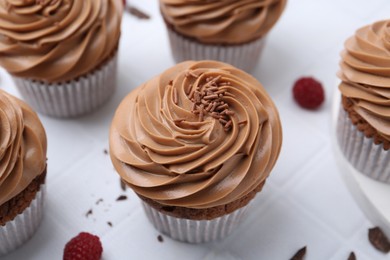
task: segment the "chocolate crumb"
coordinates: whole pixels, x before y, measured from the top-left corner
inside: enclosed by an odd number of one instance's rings
[[[298,250],[295,254],[290,260],[303,260],[306,254],[306,246],[304,246],[304,247]]]
[[[162,235],[158,235],[157,237],[158,241],[162,243],[163,242],[164,242],[163,236]]]
[[[120,179],[120,186],[122,190],[122,191],[126,191],[127,186],[126,185],[123,181],[124,180]]]
[[[388,239],[381,229],[379,227],[376,227],[369,229],[368,236],[369,240],[374,247],[380,251],[386,253],[390,252],[390,243]]]
[[[349,260],[356,260],[356,256],[354,252],[352,251],[349,256],[348,259]]]
[[[107,222],[108,226],[112,227],[112,225],[113,227],[112,222],[109,221]]]
[[[130,14],[137,18],[142,20],[143,19],[147,20],[150,19],[150,15],[149,15],[144,12],[133,6],[128,5],[128,6],[125,7],[125,10]]]
[[[91,208],[90,211],[89,209],[85,215],[87,218],[91,215],[93,214],[93,210]]]
[[[101,203],[102,201],[103,203],[103,199],[98,199],[100,200],[97,200],[95,204],[97,205]]]
[[[103,153],[107,155],[108,154],[108,150],[106,149],[105,148],[103,152],[105,152]]]
[[[120,201],[127,200],[127,196],[126,195],[123,195],[119,196],[116,200],[116,201]]]

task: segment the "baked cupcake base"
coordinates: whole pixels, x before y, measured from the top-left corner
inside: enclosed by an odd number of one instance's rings
[[[73,80],[62,83],[49,83],[17,77],[12,77],[23,98],[27,102],[38,112],[53,117],[64,118],[80,116],[93,111],[106,102],[112,95],[116,88],[116,81],[117,61],[118,55],[117,51],[112,57],[96,70],[86,75]]]
[[[389,184],[390,184],[390,153],[384,149],[382,144],[375,144],[374,139],[366,137],[363,132],[359,131],[355,125],[352,122],[344,108],[341,105],[337,126],[337,138],[341,149],[344,155],[351,164],[353,166],[361,173],[375,180]]]
[[[43,208],[46,191],[46,187],[44,183],[46,173],[44,173],[32,182],[22,193],[20,197],[10,203],[5,207],[0,208],[3,211],[9,211],[6,213],[1,211],[1,214],[7,214],[2,218],[2,222],[5,221],[0,227],[0,256],[5,255],[19,247],[30,239],[36,231],[40,224],[43,216]],[[28,203],[29,198],[33,193],[33,197],[28,206],[23,209],[24,203]],[[6,220],[10,218],[13,220]],[[9,208],[13,205],[12,209]]]
[[[264,37],[245,44],[233,45],[204,44],[192,39],[182,36],[176,32],[168,25],[167,28],[173,57],[177,63],[188,60],[215,60],[224,62],[249,72],[252,71],[257,64],[263,48],[265,41]]]

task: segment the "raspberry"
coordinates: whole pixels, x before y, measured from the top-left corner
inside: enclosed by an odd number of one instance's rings
[[[65,246],[64,251],[63,260],[99,260],[101,257],[103,249],[100,241],[99,237],[82,231],[79,235],[71,239]]]
[[[305,77],[298,79],[295,83],[293,88],[293,92],[294,98],[301,107],[309,109],[315,109],[319,107],[323,103],[324,99],[324,91],[322,86],[320,82],[311,77]]]
[[[126,6],[126,0],[123,0],[123,5]]]

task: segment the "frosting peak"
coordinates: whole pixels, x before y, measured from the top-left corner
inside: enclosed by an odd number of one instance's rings
[[[119,40],[123,3],[119,0],[85,0],[81,1],[71,0],[0,0],[0,58],[0,66],[4,67],[8,72],[16,76],[51,82],[67,81],[90,72],[112,55],[117,46]]]
[[[266,34],[274,25],[281,15],[286,4],[286,0],[242,0],[238,1],[234,0],[194,0],[190,1],[186,0],[160,0],[161,11],[167,23],[171,26],[178,32],[188,37],[195,38],[199,41],[204,43],[225,44],[236,44],[245,43],[259,38]]]
[[[0,90],[0,206],[24,190],[38,175],[42,174],[46,166],[46,149],[47,145],[45,132],[41,123],[37,115],[22,101]]]
[[[339,73],[342,82],[339,87],[342,94],[353,102],[353,109],[377,131],[380,136],[386,140],[390,141],[390,20],[376,22],[376,23],[366,26],[357,30],[354,36],[348,39],[345,44],[345,50],[341,53],[342,60],[340,64],[341,70]]]
[[[280,123],[278,113],[273,103],[259,82],[249,75],[227,64],[210,61],[193,62],[189,61],[177,65],[142,85],[129,94],[118,107],[112,123],[110,135],[110,154],[114,165],[121,177],[136,193],[165,205],[180,206],[191,208],[206,208],[226,204],[243,197],[265,181],[278,158],[282,140]]]

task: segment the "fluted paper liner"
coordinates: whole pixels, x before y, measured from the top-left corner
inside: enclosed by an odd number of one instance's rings
[[[144,202],[142,202],[146,215],[155,228],[164,234],[176,240],[191,243],[203,243],[221,239],[229,235],[239,224],[246,211],[248,205],[238,209],[229,214],[210,220],[193,220],[173,217],[160,212]]]
[[[89,113],[100,107],[103,104],[112,96],[116,88],[117,52],[113,57],[103,65],[94,71],[86,75],[73,80],[62,83],[55,83],[51,84],[39,81],[31,80],[18,77],[12,77],[24,100],[34,108],[38,112],[49,116],[61,118],[74,117]]]
[[[375,180],[390,184],[390,155],[389,151],[384,150],[382,144],[375,144],[373,138],[367,138],[363,132],[359,131],[351,121],[346,111],[341,107],[340,109],[337,128],[338,141],[341,149],[348,161],[361,173]]]
[[[42,219],[43,213],[44,199],[46,191],[46,187],[43,183],[40,188],[35,197],[32,201],[29,207],[26,208],[22,213],[18,215],[11,221],[7,222],[5,226],[0,226],[0,257],[14,250],[22,245],[30,239],[36,231]]]
[[[180,35],[170,28],[168,26],[168,33],[173,57],[177,63],[188,60],[215,60],[225,62],[248,72],[252,71],[258,62],[264,45],[265,39],[264,37],[245,44],[235,45],[222,45],[204,44],[187,38]]]

